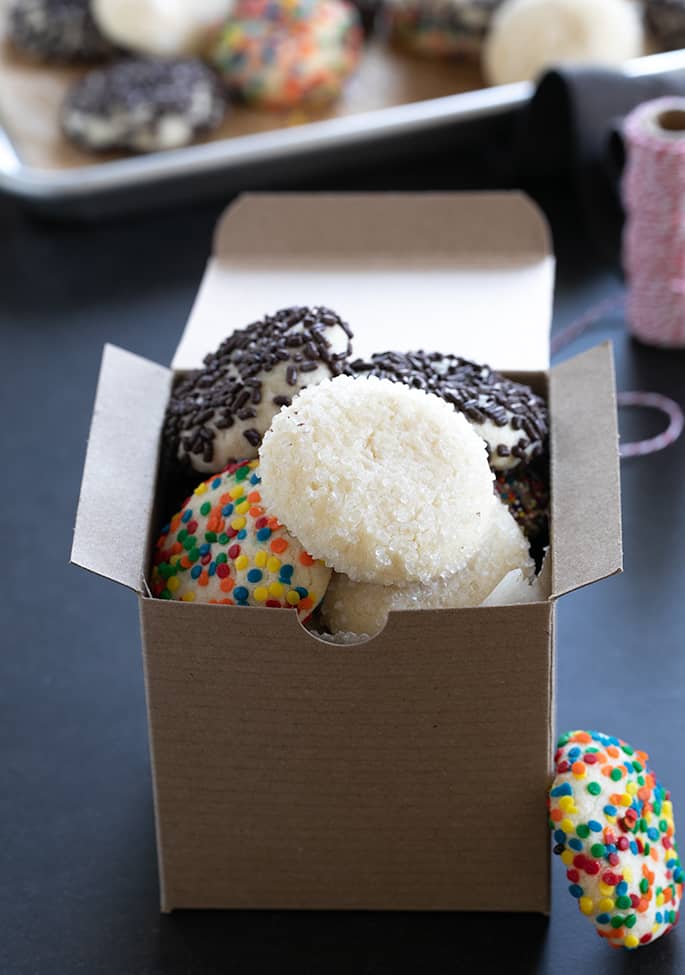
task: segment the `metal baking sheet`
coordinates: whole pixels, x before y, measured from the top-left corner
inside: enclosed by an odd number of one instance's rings
[[[281,127],[224,137],[180,149],[151,154],[90,161],[91,157],[52,166],[35,154],[41,164],[27,158],[8,124],[7,97],[0,101],[0,189],[34,207],[67,215],[97,216],[101,210],[144,204],[153,200],[170,200],[199,188],[220,185],[227,191],[241,190],[247,172],[258,166],[278,167],[291,161],[349,147],[390,143],[393,137],[439,129],[477,119],[484,119],[516,110],[527,103],[535,88],[530,82],[478,89],[439,97],[433,97],[308,121],[287,119]],[[628,78],[685,69],[685,50],[640,58],[626,63],[623,70]],[[415,71],[429,67],[427,62],[416,62]],[[44,101],[45,88],[34,104]],[[55,70],[35,67],[34,71],[48,72]]]

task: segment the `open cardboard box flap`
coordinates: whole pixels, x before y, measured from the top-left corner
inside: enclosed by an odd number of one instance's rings
[[[148,533],[154,501],[160,433],[172,378],[171,370],[107,343],[104,349],[89,437],[71,553],[73,563],[140,592],[145,590],[144,578],[148,555]]]
[[[366,354],[385,348],[436,348],[495,362],[507,370],[547,368],[553,273],[547,230],[536,208],[519,193],[402,196],[259,196],[243,198],[227,212],[217,230],[216,249],[173,364],[178,369],[193,367],[233,329],[268,310],[291,303],[321,301],[344,310],[356,329],[355,353]],[[73,542],[72,562],[143,593],[161,428],[172,376],[170,370],[112,346],[106,346],[98,385]],[[557,596],[621,570],[616,412],[610,349],[601,346],[550,371],[550,396],[553,418],[553,596]]]
[[[548,229],[540,212],[522,193],[493,193],[428,194],[246,195],[227,210],[216,229],[214,251],[172,365],[177,372],[198,367],[204,356],[236,328],[289,305],[325,304],[344,316],[354,328],[354,356],[365,356],[388,349],[433,349],[452,352],[508,370],[546,369],[549,363],[549,337],[554,269]]]
[[[607,342],[551,368],[549,382],[549,400],[551,420],[551,480],[552,596],[557,597],[622,570],[622,548],[617,414],[612,346]]]

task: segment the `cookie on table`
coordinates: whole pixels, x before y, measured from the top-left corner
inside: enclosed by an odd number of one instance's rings
[[[666,934],[677,923],[685,876],[678,857],[672,804],[669,792],[659,783],[648,764],[648,755],[618,738],[595,731],[572,731],[560,737],[555,757],[556,775],[549,793],[549,823],[555,843],[554,851],[566,868],[569,892],[599,935],[615,947],[638,948]]]
[[[293,532],[312,555],[357,581],[404,585],[413,582],[426,582],[462,569],[482,544],[497,505],[485,444],[462,415],[437,396],[374,377],[356,378],[342,375],[306,389],[274,417],[260,449],[264,497],[270,509]]]
[[[48,62],[84,62],[106,59],[115,53],[115,49],[98,28],[91,12],[90,0],[11,0],[7,13],[7,32],[12,43],[17,49],[34,58]]]
[[[197,59],[160,60],[132,58],[90,72],[70,89],[62,106],[61,117],[62,128],[67,137],[79,146],[94,151],[121,149],[136,152],[151,152],[175,148],[189,144],[198,136],[217,127],[223,119],[226,103],[219,84],[212,71]]]
[[[510,514],[505,505],[500,503],[496,507],[482,545],[461,571],[423,583],[400,586],[379,585],[367,582],[353,582],[347,575],[333,573],[322,607],[322,619],[332,633],[349,632],[373,636],[383,628],[390,611],[459,608],[478,606],[486,599],[508,573],[518,569],[529,582],[534,577],[534,566],[528,551],[528,544],[520,528]]]
[[[345,81],[357,66],[362,48],[363,36],[356,8],[340,0],[239,0],[232,15],[221,32],[213,49],[212,59],[233,97],[251,106],[277,110],[327,104],[339,96]]]
[[[544,400],[528,386],[506,378],[488,367],[453,355],[420,351],[404,353],[390,351],[373,355],[369,361],[355,360],[348,370],[351,375],[376,376],[436,394],[465,416],[487,444],[491,467],[496,471],[509,469],[543,455],[546,449],[548,433],[548,411]]]
[[[673,50],[685,47],[685,0],[645,0],[645,15],[647,25],[655,40],[662,49]]]
[[[174,387],[168,406],[163,431],[164,452],[174,461],[203,472],[218,471],[235,458],[254,457],[274,416],[283,406],[288,406],[299,391],[342,372],[351,350],[352,333],[346,322],[332,310],[324,307],[295,306],[281,310],[232,333],[215,352],[205,356],[203,369],[191,374]]]
[[[181,509],[164,528],[156,544],[151,582],[152,595],[157,598],[271,608],[294,608],[303,619],[307,619],[322,600],[332,571],[309,555],[293,535],[271,515],[262,498],[258,460],[237,464],[199,484]]]
[[[478,55],[494,13],[503,0],[386,0],[386,17],[392,38],[401,46],[415,54],[437,57],[466,55]]]

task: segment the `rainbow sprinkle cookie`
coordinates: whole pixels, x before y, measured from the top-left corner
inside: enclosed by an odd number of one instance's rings
[[[669,793],[660,785],[647,765],[648,756],[619,739],[594,731],[572,731],[560,737],[555,757],[556,775],[549,794],[549,821],[555,842],[554,851],[566,866],[570,893],[578,902],[580,911],[593,921],[599,934],[613,946],[632,949],[644,945],[667,933],[677,923],[684,877],[677,852],[673,811]]]
[[[544,464],[534,462],[530,464],[521,464],[517,468],[496,472],[495,489],[499,497],[508,507],[511,513],[526,535],[532,541],[541,539],[546,543],[549,532],[549,477]]]
[[[233,95],[251,106],[280,110],[302,105],[325,104],[338,97],[345,80],[357,66],[364,40],[356,9],[341,0],[242,0],[220,35],[213,52],[213,60]]]
[[[276,518],[269,515],[262,500],[257,460],[230,465],[225,471],[200,483],[183,507],[163,529],[156,546],[151,584],[153,596],[164,599],[274,608],[295,608],[302,619],[308,618],[325,593],[332,572],[321,563],[314,560]]]

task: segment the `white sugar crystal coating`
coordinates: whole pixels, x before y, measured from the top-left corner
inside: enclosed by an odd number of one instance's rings
[[[487,78],[493,85],[535,79],[542,70],[561,63],[618,64],[642,54],[644,41],[641,9],[631,0],[506,0],[495,15],[484,51],[484,67]]]
[[[375,634],[384,627],[389,612],[393,610],[419,610],[478,606],[504,576],[515,569],[526,579],[530,579],[534,571],[525,536],[503,503],[497,502],[495,512],[481,547],[460,572],[425,583],[416,583],[406,586],[386,586],[362,582],[353,582],[345,575],[333,573],[322,608],[324,621],[332,632],[341,631]]]
[[[131,51],[148,55],[166,57],[200,53],[212,28],[228,17],[233,7],[233,0],[92,0],[93,15],[101,31],[113,42]]]
[[[263,494],[270,508],[315,558],[359,581],[395,584],[429,580],[461,569],[480,546],[497,505],[484,442],[473,430],[467,421],[439,397],[386,380],[341,376],[306,389],[275,417],[260,450]]]

